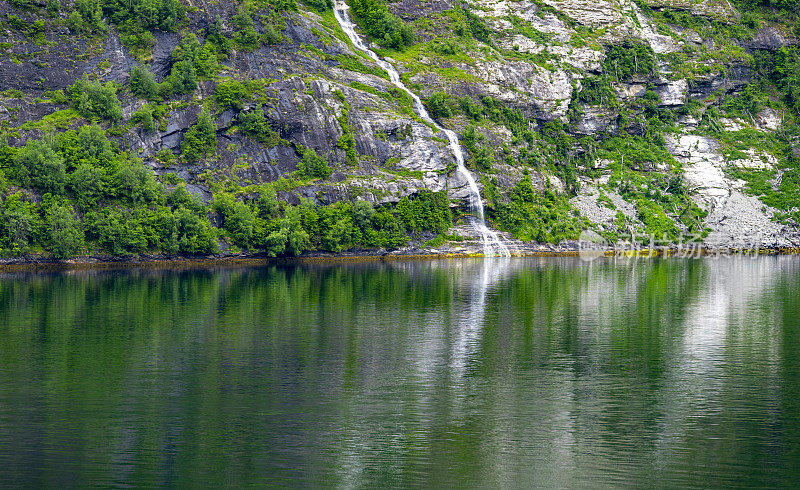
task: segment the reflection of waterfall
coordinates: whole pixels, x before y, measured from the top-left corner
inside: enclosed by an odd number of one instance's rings
[[[477,353],[479,343],[483,332],[486,314],[488,292],[512,271],[510,258],[492,258],[478,262],[466,262],[462,278],[465,283],[467,305],[463,316],[456,316],[458,324],[454,325],[455,331],[451,346],[452,351],[451,366],[455,373],[463,374],[468,363]]]
[[[343,0],[337,2],[334,13],[338,23],[355,47],[369,55],[375,62],[389,74],[391,82],[407,93],[412,98],[415,111],[423,120],[432,125],[444,133],[447,137],[457,163],[457,170],[468,181],[470,204],[476,214],[473,224],[474,228],[481,236],[486,257],[497,255],[505,257],[510,256],[510,251],[500,239],[497,233],[486,227],[483,203],[475,179],[464,165],[464,159],[456,133],[444,128],[431,118],[418,96],[409,90],[401,80],[399,72],[389,63],[382,59],[370,49],[355,31],[355,26],[350,19],[346,11],[348,7]]]

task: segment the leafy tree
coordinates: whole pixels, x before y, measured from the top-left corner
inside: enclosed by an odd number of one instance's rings
[[[249,247],[253,238],[256,224],[256,216],[249,206],[241,202],[237,202],[231,195],[223,194],[216,198],[214,202],[213,209],[221,215],[222,219],[223,227],[236,245],[245,248]]]
[[[207,111],[204,110],[199,114],[197,123],[188,130],[185,135],[182,144],[182,152],[185,159],[190,162],[194,162],[215,152],[217,143],[216,134],[216,126]]]
[[[105,32],[106,29],[102,17],[102,11],[99,0],[75,0],[75,10],[80,16],[80,25],[86,27],[86,30],[100,32]]]
[[[380,0],[352,0],[350,4],[352,11],[362,27],[377,43],[383,46],[395,49],[400,49],[405,46],[411,46],[415,40],[413,29],[388,11],[387,5]]]
[[[215,230],[207,220],[202,218],[185,208],[180,208],[175,212],[175,216],[178,221],[179,239],[179,248],[180,252],[191,255],[202,254],[215,253],[218,249]]]
[[[15,163],[17,179],[25,186],[32,186],[45,193],[59,194],[63,193],[66,177],[66,168],[62,156],[54,151],[52,142],[47,139],[35,140],[29,139],[24,147],[16,155]]]
[[[239,28],[234,34],[233,39],[236,44],[243,49],[252,51],[258,48],[260,44],[260,40],[258,34],[255,29],[253,20],[247,9],[243,7],[232,19],[234,24]]]
[[[155,122],[153,116],[152,108],[147,105],[141,109],[137,111],[132,115],[131,119],[131,123],[140,125],[145,133],[152,133],[156,128]]]
[[[126,201],[132,204],[140,203],[142,204],[161,201],[163,197],[163,190],[156,180],[151,170],[144,165],[141,160],[136,159],[134,160],[125,160],[117,163],[111,175],[110,182],[110,190],[118,199]]]
[[[326,161],[321,158],[313,149],[300,146],[298,148],[302,156],[301,160],[298,164],[298,169],[301,175],[307,178],[316,178],[325,179],[329,177],[332,172]]]
[[[131,91],[136,95],[150,101],[154,101],[158,99],[159,95],[159,87],[152,72],[146,67],[140,65],[136,65],[131,69],[130,78],[130,83]]]
[[[167,83],[163,84],[163,88],[159,91],[162,95],[171,93],[178,94],[192,93],[197,87],[197,74],[192,60],[180,60],[173,64]]]
[[[608,48],[606,54],[606,58],[603,64],[604,72],[618,80],[627,80],[636,75],[644,75],[649,76],[655,71],[656,67],[655,55],[649,45],[626,40],[622,45],[615,45]]]
[[[231,53],[231,41],[228,36],[225,35],[222,27],[223,25],[221,17],[217,15],[215,22],[209,25],[206,35],[206,42],[213,45],[218,55],[226,56]]]
[[[6,251],[14,255],[19,255],[27,251],[30,245],[36,241],[36,231],[40,226],[37,205],[27,200],[23,193],[17,193],[8,196],[0,209],[0,229],[1,233],[0,240]]]
[[[243,112],[238,115],[237,119],[237,123],[242,132],[263,144],[268,148],[276,147],[280,142],[280,137],[277,132],[272,129],[261,108],[258,108],[251,111]]]
[[[103,0],[103,10],[115,24],[129,29],[133,26],[148,29],[159,29],[163,31],[174,31],[179,22],[185,18],[185,8],[179,0]]]
[[[76,216],[73,208],[68,201],[50,198],[46,196],[44,206],[44,225],[46,240],[49,245],[49,249],[56,258],[66,258],[74,255],[76,251],[83,247],[84,237],[80,222]]]
[[[89,81],[85,74],[82,78],[77,80],[67,91],[69,97],[71,106],[84,117],[91,120],[100,119],[106,119],[114,122],[122,119],[122,110],[116,94],[116,87],[114,83],[110,82],[103,84],[97,81]]]
[[[108,174],[105,168],[95,166],[87,163],[82,163],[68,176],[68,187],[74,195],[78,204],[83,207],[89,207],[95,204],[108,193],[109,179]]]
[[[227,80],[219,83],[215,89],[215,99],[219,107],[224,110],[229,109],[237,111],[242,111],[244,100],[249,98],[249,94],[246,86],[238,80]]]

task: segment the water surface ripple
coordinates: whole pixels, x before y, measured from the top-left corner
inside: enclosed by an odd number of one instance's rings
[[[697,486],[792,486],[800,479],[800,257],[771,257],[756,259],[618,261],[565,259],[469,259],[328,265],[290,265],[209,270],[0,275],[0,486],[253,486],[423,486],[462,485],[530,487]]]

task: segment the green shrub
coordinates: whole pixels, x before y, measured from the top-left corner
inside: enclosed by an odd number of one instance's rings
[[[606,52],[606,58],[603,63],[604,72],[618,80],[622,81],[627,80],[636,75],[642,75],[649,76],[656,71],[656,60],[652,48],[648,45],[627,40],[620,46],[610,46]]]
[[[272,256],[285,255],[296,256],[311,248],[311,238],[309,234],[302,226],[302,218],[300,212],[296,207],[290,206],[286,211],[284,217],[278,221],[277,229],[268,234],[264,242],[263,247],[268,254]]]
[[[280,144],[280,137],[277,132],[272,129],[261,108],[258,108],[251,111],[243,112],[238,115],[237,119],[237,123],[242,132],[263,144],[266,148],[271,148]]]
[[[138,125],[140,125],[145,133],[152,133],[156,128],[151,107],[146,105],[141,109],[137,111],[132,115],[131,119],[131,123]]]
[[[122,111],[121,106],[116,94],[116,86],[112,81],[102,85],[99,81],[89,81],[85,74],[84,77],[76,81],[67,91],[70,101],[71,106],[82,116],[90,120],[105,119],[115,122],[122,119]]]
[[[22,192],[8,196],[0,209],[0,229],[1,233],[0,240],[5,254],[19,255],[28,251],[31,245],[37,241],[37,231],[41,226],[41,220],[38,214],[38,209],[35,203],[30,202]]]
[[[179,0],[103,0],[103,10],[115,24],[128,26],[133,25],[149,29],[159,29],[165,31],[174,30],[179,22],[185,18],[185,8]]]
[[[333,0],[304,0],[304,3],[321,13],[333,8]]]
[[[243,248],[250,248],[254,236],[256,225],[256,216],[252,209],[246,204],[235,200],[231,195],[225,194],[215,197],[212,209],[220,215],[223,227],[236,245]]]
[[[380,0],[351,0],[350,7],[357,20],[366,33],[382,46],[395,49],[400,49],[405,46],[411,46],[415,40],[413,29],[388,11],[387,5]]]
[[[312,148],[306,148],[301,146],[297,146],[301,154],[301,159],[297,166],[300,174],[306,178],[316,178],[325,179],[329,177],[332,172],[326,161],[319,156]]]
[[[75,214],[73,207],[68,201],[53,199],[46,196],[43,206],[44,212],[44,228],[45,240],[48,244],[50,252],[57,258],[66,258],[72,256],[83,247],[84,237],[81,223]]]
[[[159,93],[159,88],[154,76],[146,66],[136,65],[131,69],[130,76],[130,85],[132,93],[144,99],[151,101],[157,100]]]
[[[24,147],[17,152],[15,160],[15,171],[17,180],[25,186],[34,187],[44,193],[59,194],[63,193],[66,180],[66,168],[63,157],[54,151],[52,142],[44,139],[40,140],[29,139]]]
[[[188,130],[185,135],[182,144],[182,153],[184,158],[189,162],[194,162],[215,152],[217,144],[216,133],[216,125],[207,111],[204,110],[199,114],[197,123]]]
[[[241,8],[238,12],[232,19],[233,23],[238,29],[233,36],[233,40],[241,49],[251,51],[257,49],[260,44],[260,40],[258,34],[255,29],[253,20],[246,8]]]
[[[239,111],[243,109],[243,105],[245,100],[250,98],[247,88],[244,84],[237,80],[227,80],[219,83],[215,89],[215,99],[219,107],[224,110],[229,109]]]
[[[189,60],[182,60],[173,64],[171,72],[168,78],[160,88],[160,93],[162,96],[174,93],[179,95],[193,92],[197,86],[197,74],[193,62]]]
[[[442,118],[451,117],[457,114],[460,110],[459,102],[444,92],[434,92],[427,100],[425,104],[432,117],[437,119]]]

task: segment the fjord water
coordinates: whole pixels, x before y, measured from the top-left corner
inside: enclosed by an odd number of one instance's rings
[[[646,260],[512,259],[469,259],[326,265],[305,264],[207,270],[87,272],[0,275],[0,481],[3,486],[171,485],[196,486],[427,486],[432,485],[585,487],[630,486],[794,486],[800,477],[800,265],[798,257],[768,257],[757,259]]]

